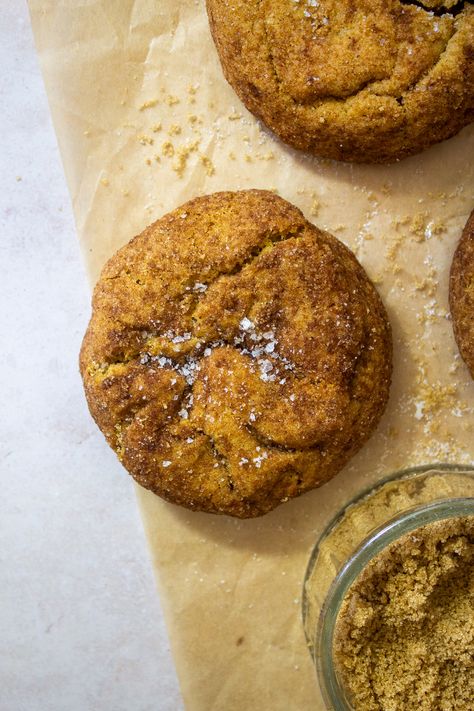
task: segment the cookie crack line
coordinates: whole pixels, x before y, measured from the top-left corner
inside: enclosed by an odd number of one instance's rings
[[[404,104],[405,97],[415,90],[417,86],[421,84],[428,76],[442,59],[448,50],[451,42],[455,36],[455,32],[448,40],[443,50],[439,55],[437,61],[430,67],[426,69],[416,81],[407,87],[402,95],[396,98],[397,102],[403,106]]]
[[[473,0],[460,0],[454,5],[448,8],[444,6],[436,8],[427,7],[422,0],[399,0],[402,5],[409,5],[417,7],[427,12],[436,16],[442,16],[447,15],[456,16],[462,13],[466,5],[473,4]]]
[[[187,384],[176,403],[176,409],[193,391],[193,387],[197,372],[203,359],[207,357],[204,352],[209,348],[228,348],[243,355],[253,364],[252,354],[246,348],[229,340],[219,340],[221,341],[202,342],[199,349],[202,353],[195,357],[186,353],[181,360],[163,355],[156,355],[152,356],[148,353],[143,351],[137,354],[135,358],[110,364],[107,369],[113,365],[132,364],[136,366],[153,367],[157,365],[162,370],[169,372],[176,372],[186,379]],[[306,449],[294,449],[267,440],[260,442],[258,433],[249,427],[249,431],[256,440],[268,447],[272,447],[281,451],[294,452],[306,451]],[[136,408],[132,409],[130,415],[117,423],[122,427],[131,423],[140,410],[150,403],[144,403]],[[285,373],[289,371],[298,377],[295,365],[286,363],[279,358],[274,363],[282,362]],[[127,376],[128,371],[113,377]],[[104,381],[109,377],[105,371]],[[211,436],[206,432],[202,431],[207,436]],[[306,448],[315,449],[318,447]]]
[[[267,50],[267,57],[273,74],[278,87],[280,87],[282,82],[278,74],[273,54],[271,50],[271,44],[266,25],[265,17],[262,6],[263,4],[263,0],[258,0],[258,9],[260,18],[262,25],[266,48]]]
[[[175,416],[171,423],[162,423],[161,432],[178,420],[180,406],[189,396],[193,397],[194,389],[195,373],[200,370],[200,364],[206,356],[202,354],[198,361],[188,354],[184,356],[183,362],[168,356],[160,355],[151,356],[150,354],[141,352],[135,359],[127,360],[125,364],[131,363],[148,367],[154,367],[157,363],[160,369],[170,372],[177,372],[185,378],[189,377],[186,373],[191,369],[191,380],[187,380],[187,384],[175,403]],[[253,426],[248,422],[242,422],[245,428],[257,444],[276,452],[291,454],[302,454],[310,452],[317,452],[322,453],[325,448],[323,442],[303,447],[291,447],[276,442],[272,439],[263,435]],[[253,365],[252,356],[245,347],[241,347],[231,341],[225,340],[217,342],[203,343],[200,349],[204,352],[208,347],[226,347],[247,357]],[[116,423],[122,432],[130,426],[141,411],[150,402],[145,402],[131,408],[127,416]],[[286,373],[290,372],[297,378],[301,377],[294,365],[286,363],[284,359],[276,358],[275,364],[281,362]],[[214,442],[213,438],[207,431],[195,427],[191,417],[192,409],[188,409],[186,420],[196,431],[204,435]],[[226,457],[214,443],[213,448],[219,461],[224,460],[227,468],[230,466]],[[188,369],[188,363],[192,363],[192,368]],[[285,375],[285,380],[289,376]],[[257,372],[252,369],[253,373]]]
[[[249,266],[259,258],[261,254],[273,248],[277,245],[290,239],[297,239],[301,237],[306,228],[306,224],[299,224],[283,232],[269,232],[263,236],[263,242],[251,249],[248,256],[242,261],[236,264],[233,268],[228,271],[223,271],[214,276],[210,281],[203,280],[202,283],[208,288],[212,286],[221,279],[226,277],[239,275],[247,266]],[[197,308],[203,297],[198,298]]]
[[[269,232],[264,234],[260,243],[250,250],[248,256],[240,262],[238,262],[231,270],[218,272],[214,277],[207,281],[203,279],[200,282],[208,288],[221,278],[227,276],[232,276],[237,274],[259,257],[262,252],[275,245],[293,238],[299,238],[305,230],[307,226],[303,221],[281,232]],[[115,274],[104,279],[105,282],[113,281],[124,276],[131,278],[139,285],[143,285],[143,282],[136,280],[131,268],[129,267]],[[182,296],[186,293],[183,291]]]
[[[234,486],[231,475],[231,466],[227,456],[219,449],[216,442],[214,437],[204,429],[199,427],[194,427],[193,432],[194,434],[198,434],[204,436],[208,441],[210,445],[215,459],[223,466],[225,470],[229,480],[232,481],[232,491]]]
[[[134,405],[130,410],[129,415],[119,420],[115,423],[114,427],[121,435],[117,437],[118,447],[112,447],[121,460],[122,459],[124,449],[123,438],[129,428],[132,426],[136,419],[140,414],[152,401],[148,401]],[[189,394],[192,393],[192,386],[187,386],[183,391],[175,402],[176,409],[178,409]],[[165,424],[159,428],[159,432],[163,432],[166,428]]]
[[[245,422],[244,426],[254,440],[260,445],[268,449],[284,453],[302,453],[316,451],[321,452],[323,448],[321,443],[306,447],[294,448],[277,443],[258,432],[255,427]],[[158,366],[162,369],[171,372],[176,371],[180,374],[180,367],[184,367],[190,355],[184,357],[184,365],[182,366],[179,361],[165,356],[150,356],[147,354],[139,353],[136,358],[118,362],[110,365],[132,364],[152,367],[163,358],[167,362]],[[116,422],[115,426],[120,428],[121,433],[125,432],[140,413],[150,403],[148,401],[131,407],[126,417]],[[176,415],[171,423],[163,423],[160,432],[176,421],[179,415],[178,411],[181,405],[193,392],[194,382],[188,382],[183,391],[175,403]],[[193,426],[194,431],[204,435],[213,442],[213,450],[218,454],[217,459],[224,460],[227,468],[229,467],[228,461],[224,454],[219,450],[210,434],[205,430],[195,427],[189,414],[186,420]],[[245,352],[246,348],[240,348],[230,341],[222,341],[214,345],[218,347],[228,347],[250,358],[250,354]],[[294,366],[284,368],[287,373],[289,369],[294,375]],[[196,371],[203,358],[202,355],[196,365]],[[105,375],[104,380],[110,376]],[[206,343],[202,346],[205,350]],[[145,360],[144,355],[148,356]]]
[[[173,356],[167,355],[163,352],[152,355],[147,348],[154,338],[160,338],[159,333],[155,333],[133,355],[100,364],[93,364],[88,369],[88,375],[93,376],[99,374],[103,375],[102,382],[108,379],[127,375],[130,371],[109,375],[109,370],[115,366],[129,365],[140,366],[153,366],[157,364],[160,369],[180,372],[180,368],[184,368],[189,365],[198,366],[206,355],[205,350],[210,349],[227,347],[251,359],[254,357],[252,353],[242,342],[242,337],[235,336],[233,340],[222,338],[215,340],[205,340],[190,333],[188,340],[197,339],[195,350],[190,353],[177,353]],[[290,371],[296,380],[303,377],[302,369],[280,357],[275,357],[271,353],[267,355],[277,363],[283,363],[285,371]],[[172,341],[167,341],[167,346],[171,345]],[[166,368],[163,366],[171,366]]]
[[[282,453],[299,454],[310,452],[322,452],[324,448],[319,444],[314,444],[305,448],[294,448],[279,444],[270,438],[264,436],[257,431],[255,427],[247,423],[246,422],[245,428],[256,442],[257,441],[259,445]]]
[[[249,255],[243,261],[239,262],[230,270],[220,272],[209,280],[200,281],[207,289],[224,278],[238,275],[260,257],[262,253],[270,250],[276,245],[291,239],[300,239],[307,226],[303,223],[291,227],[287,230],[282,232],[269,232],[263,236],[263,242],[250,250]],[[125,365],[131,362],[135,362],[140,356],[146,354],[146,348],[154,338],[161,337],[157,331],[148,331],[149,339],[141,345],[139,350],[129,356],[116,359],[112,361],[103,360],[100,365],[90,370],[90,373],[101,373],[105,376],[110,368],[117,365]],[[113,281],[123,276],[135,279],[129,267],[115,275],[106,278],[105,281]],[[194,308],[190,315],[190,319],[193,320],[194,315],[204,297],[198,296],[195,303]],[[144,330],[141,326],[129,326],[125,331]],[[203,348],[212,343],[202,341]],[[232,343],[222,340],[223,345],[233,345]],[[188,293],[183,290],[180,296],[184,296]],[[191,332],[191,338],[199,338]],[[117,325],[121,325],[120,320]]]

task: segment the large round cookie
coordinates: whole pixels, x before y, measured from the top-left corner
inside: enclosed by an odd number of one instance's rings
[[[210,25],[226,77],[246,106],[283,140],[294,147],[337,160],[364,162],[390,162],[415,153],[453,135],[474,118],[474,5],[453,0],[285,0],[207,0]]]
[[[195,509],[247,518],[264,514],[283,502],[329,480],[367,440],[386,406],[391,372],[391,335],[386,313],[375,289],[352,253],[338,240],[308,223],[298,209],[268,191],[253,191],[218,193],[193,200],[149,226],[111,258],[105,267],[93,294],[93,314],[81,347],[80,366],[91,413],[127,469],[138,482],[168,500]]]
[[[466,225],[455,252],[451,268],[450,281],[450,306],[455,337],[461,354],[468,367],[474,379],[474,210]]]

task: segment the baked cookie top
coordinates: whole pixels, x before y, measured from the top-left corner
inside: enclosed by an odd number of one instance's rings
[[[474,210],[466,225],[455,252],[451,268],[450,279],[450,307],[452,316],[454,333],[461,355],[466,363],[471,374],[474,379]]]
[[[246,106],[286,143],[318,155],[339,160],[363,162],[390,162],[417,152],[453,135],[474,118],[474,7],[472,3],[449,0],[267,0],[207,0],[210,26],[226,77]]]
[[[113,256],[106,265],[94,291],[92,317],[82,344],[80,366],[90,410],[95,420],[129,472],[142,485],[170,501],[197,510],[247,517],[262,515],[281,503],[329,480],[365,442],[376,425],[387,403],[391,373],[391,335],[386,313],[377,292],[352,253],[341,242],[307,222],[298,209],[269,191],[222,192],[192,200],[148,227]]]

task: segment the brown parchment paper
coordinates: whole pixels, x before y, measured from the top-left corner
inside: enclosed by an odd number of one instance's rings
[[[448,312],[448,274],[454,248],[474,201],[474,126],[419,156],[388,167],[348,165],[322,161],[288,149],[272,136],[245,110],[223,77],[209,33],[203,0],[29,0],[32,23],[91,285],[108,255],[152,221],[192,196],[218,190],[257,187],[274,189],[301,208],[309,219],[335,234],[352,248],[378,287],[390,314],[394,336],[395,365],[390,404],[375,436],[342,472],[323,488],[288,503],[260,520],[245,521],[188,512],[167,504],[136,487],[155,567],[185,704],[190,711],[323,709],[304,637],[300,611],[302,578],[312,546],[328,519],[357,491],[392,471],[415,464],[442,461],[465,463],[473,461],[474,385],[457,353]]]

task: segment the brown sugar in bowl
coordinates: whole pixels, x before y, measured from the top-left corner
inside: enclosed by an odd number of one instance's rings
[[[136,481],[169,501],[196,510],[247,518],[262,515],[284,502],[324,483],[336,474],[371,435],[387,403],[391,374],[391,333],[386,313],[376,290],[350,250],[332,236],[309,223],[297,208],[268,191],[221,192],[192,200],[151,225],[122,248],[106,264],[93,293],[92,316],[81,348],[80,367],[90,411],[109,443]]]
[[[457,711],[471,708],[470,701],[473,697],[472,646],[474,635],[473,597],[474,589],[474,467],[439,463],[397,472],[357,495],[338,512],[322,534],[312,552],[303,584],[303,622],[308,645],[318,676],[321,707],[341,711],[395,711],[408,709]]]

